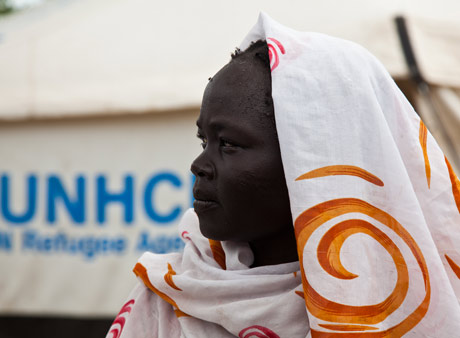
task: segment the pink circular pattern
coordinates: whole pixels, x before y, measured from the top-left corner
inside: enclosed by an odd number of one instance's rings
[[[181,237],[188,240],[191,240],[190,236],[189,238],[189,233],[188,231],[184,231],[181,233]]]
[[[267,38],[267,43],[269,50],[269,55],[271,71],[273,71],[279,64],[279,58],[278,49],[281,54],[285,54],[285,49],[283,45],[276,39],[272,38]]]
[[[239,338],[280,338],[278,335],[269,329],[265,327],[258,325],[255,325],[248,327],[240,331],[239,336]]]
[[[127,315],[131,312],[132,308],[131,304],[132,305],[134,305],[135,301],[136,300],[132,299],[130,300],[124,304],[111,326],[109,331],[109,335],[112,334],[112,338],[117,338],[121,335],[123,328],[125,324]],[[126,316],[122,315],[126,314]]]

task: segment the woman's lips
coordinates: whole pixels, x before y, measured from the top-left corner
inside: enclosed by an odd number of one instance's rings
[[[198,213],[209,210],[218,206],[218,203],[214,201],[208,200],[203,200],[195,199],[194,204],[193,202],[194,210]]]

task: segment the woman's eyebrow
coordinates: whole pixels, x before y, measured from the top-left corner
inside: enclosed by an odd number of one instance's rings
[[[213,129],[213,130],[220,131],[224,129],[231,129],[232,127],[233,126],[229,126],[224,123],[216,122],[210,122],[209,125],[209,127]],[[200,131],[202,128],[201,129],[201,124],[198,120],[196,123],[196,125]]]
[[[228,121],[230,120],[220,121],[216,120],[210,122],[209,125],[212,129],[217,131],[228,130],[232,130],[241,131],[246,129],[246,126],[239,121]]]
[[[217,131],[221,131],[222,130],[227,128],[225,127],[229,127],[225,124],[224,124],[217,122],[211,122],[209,125],[211,128]]]
[[[210,128],[210,130],[212,130],[216,132],[219,132],[224,130],[241,132],[246,131],[247,128],[245,126],[238,122],[233,123],[229,123],[229,121],[219,121],[215,120],[217,121],[210,121],[210,122],[206,124],[206,128]],[[197,121],[196,126],[197,124],[198,130],[198,131],[202,131],[201,121]]]

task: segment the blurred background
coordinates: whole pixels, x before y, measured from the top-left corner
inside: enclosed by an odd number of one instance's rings
[[[0,337],[103,337],[136,281],[131,269],[144,250],[162,253],[182,250],[176,227],[183,212],[192,205],[193,177],[189,171],[190,163],[200,151],[195,124],[203,91],[209,78],[229,60],[230,54],[256,22],[259,11],[265,11],[276,20],[297,30],[322,32],[354,41],[364,46],[380,59],[417,110],[458,172],[460,148],[460,2],[456,0],[315,1],[309,0],[283,2],[263,0],[222,2],[208,0],[182,1],[108,0],[0,0]]]

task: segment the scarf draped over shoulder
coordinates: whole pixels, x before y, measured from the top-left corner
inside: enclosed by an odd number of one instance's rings
[[[158,319],[154,330],[159,337],[173,337],[168,329],[179,337],[349,337],[456,337],[460,331],[460,182],[435,140],[379,61],[363,48],[351,42],[316,33],[298,32],[281,25],[263,13],[241,45],[242,51],[253,41],[264,39],[268,43],[272,77],[272,90],[276,123],[285,175],[288,188],[300,262],[249,269],[252,259],[250,248],[233,243],[209,241],[200,234],[196,217],[192,211],[186,214],[180,231],[186,243],[184,254],[157,255],[146,252],[134,269],[143,284],[133,295],[119,316],[121,322],[111,327],[116,338],[123,328],[121,338],[138,337],[147,313]]]

